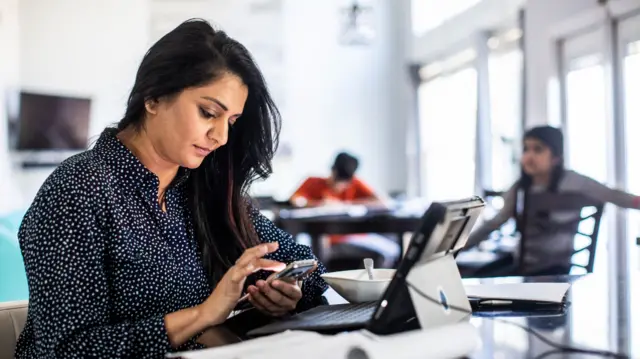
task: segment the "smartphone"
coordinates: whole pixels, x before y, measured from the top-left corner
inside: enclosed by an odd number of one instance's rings
[[[315,269],[317,264],[316,260],[311,259],[309,260],[302,260],[293,262],[287,265],[286,268],[276,274],[272,279],[291,280],[299,280],[303,278]]]
[[[310,260],[302,260],[293,262],[287,265],[283,270],[279,272],[268,281],[270,282],[277,279],[288,281],[296,281],[302,279],[316,268],[317,261],[312,259]],[[238,304],[244,302],[249,296],[248,292],[238,300]]]

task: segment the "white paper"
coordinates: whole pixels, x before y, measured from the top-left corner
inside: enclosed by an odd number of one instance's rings
[[[371,339],[361,347],[352,346],[351,352],[360,349],[365,356],[348,356],[344,359],[356,358],[369,359],[420,359],[427,358],[434,359],[457,358],[468,356],[479,348],[481,341],[477,328],[467,322],[426,330],[419,330],[387,336],[376,336],[367,332],[361,332],[349,333],[355,335],[367,336]]]
[[[266,358],[283,359],[322,359],[326,358],[347,359],[351,358],[368,359],[385,359],[391,357],[395,359],[434,358],[457,358],[470,354],[477,349],[480,342],[480,338],[476,328],[471,323],[466,322],[423,331],[419,330],[388,336],[378,336],[366,331],[349,332],[333,336],[309,332],[291,331],[227,346],[185,353],[175,354],[186,359],[262,359]]]
[[[364,205],[356,205],[340,203],[308,208],[286,209],[280,210],[280,216],[288,218],[307,218],[340,215],[346,215],[354,217],[358,217],[366,215],[368,211],[367,207]]]
[[[461,251],[456,258],[456,262],[460,264],[468,264],[485,263],[489,263],[499,258],[498,254],[492,252],[478,251]]]
[[[465,290],[468,297],[487,299],[536,301],[557,303],[561,303],[567,291],[570,287],[570,283],[510,283],[506,284],[493,284],[465,285]]]
[[[319,342],[323,339],[323,335],[314,332],[296,331],[287,331],[282,333],[238,343],[226,345],[226,346],[196,351],[166,355],[168,358],[175,357],[181,357],[187,359],[204,359],[213,358],[217,359],[236,358],[248,358],[254,355],[264,355],[268,357],[267,353],[274,352],[283,347],[290,348],[311,343],[315,343]]]

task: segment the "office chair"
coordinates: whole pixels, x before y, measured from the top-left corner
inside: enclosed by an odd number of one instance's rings
[[[544,193],[529,194],[523,216],[523,228],[530,228],[530,223],[535,223],[534,228],[538,228],[545,233],[574,233],[574,244],[576,236],[587,238],[589,243],[574,250],[567,271],[573,268],[582,268],[588,273],[593,273],[597,243],[601,220],[604,208],[604,204],[590,198],[580,193]],[[529,273],[523,260],[526,254],[526,239],[533,233],[522,233],[519,246],[520,252],[516,275],[523,275]],[[561,222],[551,221],[543,215],[563,211],[580,211],[579,217]],[[574,263],[576,255],[588,251],[588,259],[586,264]],[[591,233],[582,232],[580,226],[591,218],[593,222]],[[570,274],[566,273],[544,273],[547,274]],[[590,210],[590,214],[583,214],[586,210]]]
[[[574,249],[571,260],[566,267],[549,269],[538,273],[529,271],[523,259],[526,255],[526,242],[528,237],[536,233],[520,233],[520,240],[518,245],[519,253],[516,257],[504,258],[499,261],[490,263],[470,273],[466,277],[480,278],[504,276],[558,275],[569,274],[572,268],[579,268],[589,273],[593,273],[598,236],[604,204],[596,201],[579,193],[541,193],[537,194],[529,194],[522,218],[522,228],[528,228],[531,221],[538,222],[537,226],[542,233],[573,233],[574,245],[576,237],[582,237],[588,239],[588,244]],[[562,211],[579,212],[579,216],[574,219],[559,223],[550,220],[544,215]],[[591,234],[581,230],[580,225],[591,219],[593,223]],[[575,263],[576,256],[582,253],[588,253],[587,264]],[[584,214],[587,210],[591,210],[589,214]]]

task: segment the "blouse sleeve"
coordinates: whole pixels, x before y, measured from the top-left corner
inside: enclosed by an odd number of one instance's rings
[[[577,181],[581,192],[594,199],[603,203],[611,203],[619,207],[627,209],[640,209],[640,197],[617,189],[613,189],[589,177],[582,175],[577,175]]]
[[[307,178],[294,193],[290,198],[290,200],[294,201],[299,198],[303,198],[307,200],[320,200],[316,194],[314,190],[315,189],[314,182],[312,178]]]
[[[251,211],[254,224],[256,231],[262,242],[279,242],[279,249],[268,257],[269,259],[276,260],[284,263],[288,263],[299,260],[313,259],[317,259],[308,246],[296,243],[291,235],[285,232],[277,227],[256,209],[252,209]],[[318,262],[318,267],[312,274],[305,279],[302,285],[303,298],[298,302],[298,310],[308,309],[322,302],[322,296],[328,286],[326,282],[322,279],[321,274],[325,273],[326,269],[322,263]]]
[[[377,198],[376,194],[375,193],[371,187],[358,178],[354,178],[353,181],[353,185],[355,186],[356,190],[356,199],[373,199]]]
[[[481,224],[476,228],[473,231],[470,235],[465,248],[470,248],[475,246],[487,239],[492,232],[498,229],[512,217],[516,204],[517,198],[518,184],[517,182],[504,194],[504,205],[494,217],[487,221]]]
[[[77,175],[61,177],[54,174],[43,186],[24,219],[19,235],[30,291],[28,316],[30,328],[24,329],[31,337],[32,347],[22,348],[18,345],[17,354],[28,352],[39,358],[151,358],[162,357],[170,348],[163,317],[159,315],[134,322],[116,322],[110,315],[109,285],[105,270],[106,236],[99,223],[97,213],[101,207],[98,199],[100,184],[90,176]]]

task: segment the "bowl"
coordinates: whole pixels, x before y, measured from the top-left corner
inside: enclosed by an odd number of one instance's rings
[[[369,280],[367,273],[363,268],[359,270],[352,270],[326,273],[321,275],[322,277],[338,294],[351,303],[360,303],[380,300],[388,285],[395,274],[395,269],[373,269],[373,280]]]

